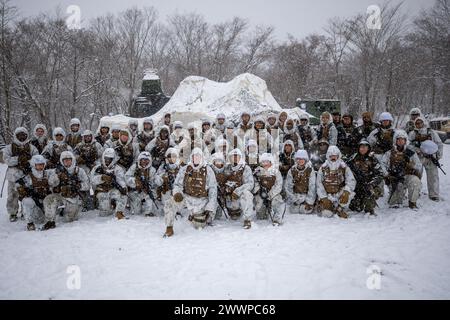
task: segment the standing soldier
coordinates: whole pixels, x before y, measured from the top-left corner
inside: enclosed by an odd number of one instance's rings
[[[309,116],[305,113],[301,115],[299,119],[300,123],[298,127],[298,131],[300,135],[300,137],[303,143],[304,149],[309,153],[307,154],[311,154],[313,141],[317,140],[315,130],[313,130],[309,124]]]
[[[356,140],[358,135],[357,130],[353,123],[353,116],[349,114],[344,114],[342,118],[342,122],[339,128],[338,133],[338,138],[337,145],[341,152],[344,160],[351,156],[355,153],[358,141]]]
[[[103,150],[102,146],[93,138],[93,133],[89,130],[85,130],[82,135],[82,141],[75,147],[74,152],[75,157],[76,155],[77,164],[89,175],[93,168],[101,158]]]
[[[256,141],[258,145],[258,152],[261,154],[267,152],[271,152],[272,146],[272,137],[268,132],[265,126],[265,122],[263,118],[259,116],[255,119],[253,128],[247,131],[244,137],[244,141],[246,142],[251,139]]]
[[[77,144],[81,142],[82,139],[81,134],[81,123],[79,119],[75,118],[72,118],[70,122],[70,132],[66,137],[66,142],[73,150]]]
[[[357,138],[359,141],[364,139],[367,140],[371,132],[375,130],[378,126],[377,124],[372,121],[373,114],[370,112],[363,112],[362,114],[362,118],[363,124],[357,128],[358,136]]]
[[[162,182],[156,174],[156,170],[151,166],[151,155],[145,151],[139,155],[136,163],[132,165],[125,175],[126,182],[129,188],[130,210],[132,214],[143,214],[147,217],[154,216],[157,209],[153,193],[153,189],[157,186],[162,184]]]
[[[283,179],[285,179],[287,174],[290,169],[295,163],[294,154],[295,156],[296,150],[294,144],[295,143],[290,140],[286,140],[288,141],[285,141],[282,148],[282,152],[279,156],[279,169]]]
[[[284,125],[288,117],[288,116],[287,112],[283,111],[280,114],[279,113],[277,125],[278,127],[282,132],[284,130]],[[284,133],[281,133],[281,134],[282,135]]]
[[[294,146],[293,151],[294,152],[299,149],[304,149],[303,141],[302,140],[299,133],[298,133],[294,120],[295,119],[289,118],[285,121],[284,131],[283,142],[285,142],[289,140],[293,142]]]
[[[117,164],[118,158],[113,148],[108,148],[103,152],[102,159],[102,163],[93,168],[91,175],[91,181],[95,196],[97,200],[99,212],[101,216],[111,215],[115,210],[115,216],[118,220],[125,218],[124,212],[127,201],[127,187],[125,179],[125,172],[123,167]]]
[[[117,164],[123,167],[126,172],[138,158],[139,154],[139,148],[137,144],[132,144],[132,137],[129,130],[125,129],[120,131],[119,140],[113,144],[113,148],[117,154],[118,158]]]
[[[322,165],[326,162],[327,158],[327,153],[329,146],[329,142],[325,139],[323,139],[318,142],[317,146],[317,150],[313,151],[312,155],[311,156],[311,161],[313,165],[314,171],[318,171]]]
[[[338,111],[334,111],[331,113],[332,117],[332,121],[336,128],[337,130],[339,126],[342,125],[341,117],[341,113]]]
[[[172,133],[173,131],[173,124],[171,122],[171,115],[170,113],[166,113],[164,116],[163,123],[163,125],[168,127],[169,131],[169,133]]]
[[[420,117],[424,118],[423,117],[421,110],[418,108],[412,108],[409,115],[410,117],[409,121],[406,124],[404,128],[404,129],[406,132],[408,134],[415,129],[415,120]]]
[[[48,142],[47,129],[44,124],[37,124],[34,129],[33,133],[33,137],[31,139],[31,144],[37,149],[39,154],[42,154],[43,151]]]
[[[293,213],[310,214],[313,210],[316,197],[316,174],[313,167],[306,150],[298,150],[295,154],[295,165],[291,168],[287,174],[285,185],[286,200],[290,212]]]
[[[184,138],[186,137],[186,133],[183,129],[183,123],[180,121],[176,121],[173,123],[174,129],[170,136],[174,143],[177,147],[182,143]]]
[[[403,205],[403,201],[406,191],[408,191],[409,209],[417,209],[416,203],[420,193],[421,186],[421,182],[419,177],[422,169],[422,165],[417,155],[412,149],[408,147],[408,136],[404,130],[397,130],[394,135],[394,139],[395,143],[392,149],[385,153],[382,159],[382,165],[384,166],[384,170],[387,174],[385,178],[386,182],[389,186],[390,190],[390,196],[388,202],[389,206],[393,208],[398,208]]]
[[[267,118],[267,125],[266,125],[268,132],[272,135],[274,134],[272,133],[278,129],[277,119],[278,121],[276,114],[272,113],[270,113]]]
[[[214,130],[211,127],[211,121],[207,119],[203,119],[202,122],[202,126],[201,137],[205,144],[208,150],[208,153],[211,154],[214,149],[216,136],[215,138]]]
[[[327,161],[322,165],[317,174],[317,196],[319,200],[319,205],[318,209],[321,216],[328,217],[332,217],[335,213],[341,218],[347,219],[348,215],[346,211],[354,195],[354,191],[356,183],[355,179],[351,170],[341,159],[341,153],[338,147],[334,146],[329,146],[327,153]]]
[[[120,133],[121,129],[120,125],[116,124],[113,124],[111,127],[111,135],[110,139],[106,141],[104,149],[105,148],[114,148],[114,143],[119,140]]]
[[[380,126],[371,132],[368,138],[368,142],[369,142],[377,160],[381,163],[383,155],[390,150],[393,146],[393,139],[395,132],[395,130],[392,125],[393,121],[393,118],[391,114],[387,112],[382,112],[379,117]],[[382,191],[380,196],[384,196],[384,180],[380,184],[379,189]]]
[[[7,213],[8,212],[10,221],[14,223],[17,219],[17,215],[19,210],[19,202],[18,204],[19,196],[15,184],[17,180],[29,173],[31,169],[29,161],[33,156],[38,154],[37,149],[30,143],[27,129],[22,127],[15,129],[13,141],[10,145],[7,145],[3,151],[3,158],[5,163],[8,167],[6,175],[8,182]]]
[[[55,169],[60,162],[60,157],[63,151],[72,151],[72,148],[65,140],[66,135],[64,129],[58,127],[53,130],[53,140],[49,142],[41,154],[47,159],[47,169]]]
[[[238,137],[242,140],[244,139],[244,137],[248,131],[252,129],[253,125],[254,124],[250,122],[251,116],[249,112],[244,111],[241,115],[241,121],[236,129],[236,133]]]
[[[40,224],[44,222],[44,207],[43,202],[46,197],[51,194],[50,187],[48,181],[49,172],[45,170],[46,160],[42,155],[34,155],[30,161],[31,167],[31,172],[16,183],[17,190],[19,195],[19,199],[22,203],[22,208],[27,224],[27,231],[35,231],[35,222]]]
[[[214,172],[206,163],[203,156],[203,151],[199,148],[195,148],[190,155],[190,160],[188,164],[180,169],[174,183],[173,195],[173,201],[168,201],[164,207],[165,218],[166,222],[166,231],[165,236],[169,237],[173,235],[173,224],[176,213],[180,211],[184,206],[187,210],[189,215],[189,219],[195,228],[203,228],[212,218],[217,206],[217,184]]]
[[[424,118],[418,117],[415,121],[415,129],[409,133],[409,140],[411,141],[411,145],[417,154],[426,172],[427,178],[427,186],[429,198],[434,201],[439,201],[439,179],[438,168],[435,164],[442,158],[443,152],[443,146],[442,141],[437,133],[429,127]],[[433,141],[437,145],[438,149],[433,155],[427,154],[421,151],[421,147],[424,141]]]
[[[45,217],[46,221],[43,227],[43,230],[51,229],[56,227],[55,222],[56,217],[59,207],[64,206],[64,215],[66,222],[72,222],[79,219],[78,218],[81,207],[81,201],[80,192],[87,192],[90,188],[88,176],[83,169],[77,166],[75,157],[71,151],[64,151],[60,157],[60,164],[52,173],[49,177],[48,182],[53,189],[53,193],[44,198]]]
[[[170,130],[168,126],[164,125],[159,128],[157,135],[147,146],[145,150],[151,154],[152,158],[152,165],[155,169],[159,168],[160,164],[164,162],[165,158],[165,154],[168,149],[175,146],[174,142],[170,137]]]
[[[247,141],[247,142],[245,154],[245,160],[247,165],[251,168],[252,172],[259,166],[259,157],[258,146],[255,140],[251,139]]]
[[[138,120],[136,119],[129,119],[128,126],[128,131],[129,131],[131,135],[130,140],[135,138],[137,136],[138,132]]]
[[[237,148],[239,145],[239,139],[240,139],[234,129],[234,125],[233,122],[230,121],[226,123],[226,126],[224,138],[227,140],[229,148],[232,149]]]
[[[317,140],[319,141],[323,139],[327,140],[330,146],[335,146],[337,143],[337,130],[335,126],[332,121],[331,114],[327,112],[323,112],[321,116],[321,121],[316,131]]]
[[[353,173],[356,180],[355,196],[352,200],[349,208],[354,211],[369,213],[369,215],[375,215],[375,208],[377,205],[376,201],[381,194],[381,190],[379,188],[380,183],[383,179],[384,175],[381,165],[371,152],[370,144],[365,140],[361,140],[358,147],[358,151],[349,159],[348,164]]]
[[[226,178],[224,195],[225,199],[225,206],[229,217],[233,220],[238,220],[242,215],[244,222],[244,228],[248,230],[251,226],[251,221],[254,217],[253,200],[252,190],[254,186],[253,174],[251,168],[247,165],[246,165],[244,157],[239,149],[233,149],[228,155],[228,163],[225,167],[225,172]]]
[[[159,177],[159,180],[163,182],[157,189],[157,200],[161,202],[163,206],[171,199],[173,195],[172,192],[174,184],[175,179],[179,171],[180,167],[180,163],[179,154],[176,148],[169,148],[166,152],[165,157],[165,161],[161,164],[156,173]]]
[[[145,151],[146,146],[154,139],[155,135],[155,133],[153,129],[153,120],[148,117],[143,119],[143,130],[139,133],[137,135],[133,140],[133,142],[139,146],[139,151],[141,152]]]
[[[267,219],[267,213],[275,227],[281,224],[283,217],[283,200],[281,194],[283,186],[283,180],[280,172],[274,165],[275,163],[272,155],[268,153],[263,153],[260,158],[261,166],[256,169],[254,175],[255,179],[255,183],[253,191],[255,202],[255,206],[256,214],[259,219]]]
[[[222,135],[225,133],[225,122],[226,118],[224,114],[222,113],[220,113],[216,116],[216,120],[214,124],[213,123],[213,127],[216,131],[215,135],[217,136]]]
[[[110,133],[109,135],[110,128],[106,125],[102,125],[100,128],[99,132],[95,135],[95,140],[103,147],[104,147],[106,143],[111,137]]]

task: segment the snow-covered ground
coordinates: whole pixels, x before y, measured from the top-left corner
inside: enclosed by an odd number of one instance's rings
[[[217,226],[200,231],[194,229],[184,220],[175,222],[175,237],[165,239],[161,236],[165,228],[162,217],[153,218],[133,217],[125,221],[97,217],[94,212],[84,213],[78,222],[68,224],[58,223],[56,229],[45,232],[26,232],[24,220],[10,224],[5,210],[5,199],[0,199],[0,299],[96,299],[329,299],[401,299],[446,299],[450,298],[450,211],[448,207],[450,195],[450,146],[446,145],[444,164],[449,176],[441,176],[441,202],[433,203],[423,194],[419,201],[420,210],[416,213],[407,209],[386,209],[385,199],[379,201],[378,217],[369,219],[361,215],[356,215],[347,220],[321,218],[314,216],[287,216],[282,227],[273,227],[266,221],[257,221],[249,231],[242,230],[240,222],[220,221]],[[74,275],[72,265],[79,266],[81,289],[68,289],[67,283]],[[0,165],[0,179],[4,174],[5,165]],[[381,275],[373,274],[371,270],[380,270]]]

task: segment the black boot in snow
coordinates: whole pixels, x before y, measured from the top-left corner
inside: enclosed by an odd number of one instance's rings
[[[34,223],[30,222],[32,223],[28,223],[27,226],[27,230],[30,231],[34,231],[36,229]]]
[[[53,221],[47,221],[42,228],[43,231],[55,228],[56,226],[55,222]]]

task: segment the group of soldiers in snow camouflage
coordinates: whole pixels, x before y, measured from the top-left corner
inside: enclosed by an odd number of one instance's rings
[[[418,109],[412,109],[409,122],[404,130],[394,128],[392,115],[384,111],[376,124],[368,111],[362,114],[363,125],[355,126],[352,115],[323,113],[317,127],[310,126],[308,115],[304,114],[297,119],[290,118],[286,112],[253,118],[248,112],[243,112],[237,125],[227,120],[224,114],[219,114],[214,123],[204,119],[199,129],[191,122],[185,131],[182,121],[171,122],[171,114],[166,114],[156,129],[151,118],[145,118],[140,132],[137,120],[130,120],[127,128],[102,126],[96,134],[88,130],[81,132],[79,119],[71,119],[68,135],[62,128],[53,128],[52,140],[48,139],[46,126],[37,124],[31,138],[26,128],[15,129],[13,142],[4,149],[4,160],[7,165],[8,192],[7,209],[12,222],[17,220],[20,200],[28,230],[35,230],[35,224],[43,224],[42,230],[54,228],[57,216],[64,217],[67,222],[77,220],[80,212],[95,209],[103,216],[114,214],[117,219],[127,218],[125,212],[150,216],[164,214],[167,236],[172,236],[174,220],[185,213],[196,228],[212,225],[216,219],[242,220],[244,228],[249,229],[254,219],[270,219],[274,226],[281,223],[286,212],[310,214],[315,210],[320,216],[348,218],[348,210],[375,215],[376,200],[384,194],[384,184],[389,186],[389,206],[399,208],[407,194],[409,208],[416,209],[421,187],[421,178],[424,167],[427,175],[428,197],[439,202],[439,178],[436,161],[442,157],[442,143],[436,133],[430,128]],[[433,155],[423,154],[420,147],[428,139],[437,144],[439,150]]]

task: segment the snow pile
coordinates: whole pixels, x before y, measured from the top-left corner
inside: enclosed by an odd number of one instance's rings
[[[220,113],[224,113],[227,118],[236,122],[242,112],[246,111],[252,114],[261,114],[271,112],[269,111],[281,112],[281,108],[268,89],[265,81],[258,77],[248,73],[237,76],[233,80],[224,83],[216,82],[203,77],[193,76],[188,77],[182,81],[170,100],[155,116],[156,119],[161,119],[165,113],[173,113],[175,118],[177,113],[182,114],[192,113],[207,118],[213,118]]]

